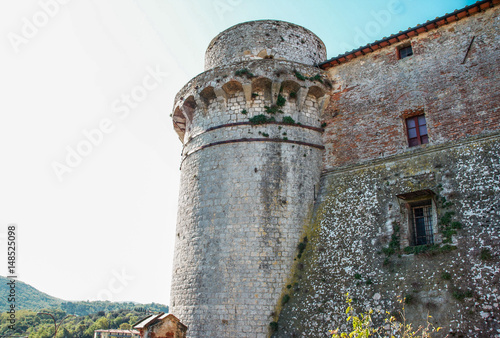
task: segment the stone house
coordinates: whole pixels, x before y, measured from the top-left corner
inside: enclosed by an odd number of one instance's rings
[[[141,338],[185,338],[186,336],[187,326],[181,323],[179,319],[172,314],[162,313],[158,314],[153,314],[141,319],[138,323],[134,324],[133,328],[139,332]]]

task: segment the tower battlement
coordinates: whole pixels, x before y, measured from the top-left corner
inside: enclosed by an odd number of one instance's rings
[[[278,109],[281,113],[267,114],[278,122],[285,116],[290,116],[298,124],[317,128],[321,126],[320,117],[329,101],[328,93],[332,85],[322,70],[293,62],[268,59],[264,60],[240,62],[210,70],[199,75],[193,79],[177,94],[173,110],[173,120],[174,128],[184,144],[195,136],[209,129],[226,124],[248,122],[250,118],[260,114],[266,114],[267,108],[278,104],[278,96],[285,100],[282,107]]]
[[[313,33],[305,28],[288,22],[272,20],[261,20],[242,23],[229,28],[218,35],[212,40],[207,49],[205,56],[205,70],[234,63],[240,61],[247,61],[257,59],[265,59],[269,58],[281,60],[286,60],[309,65],[316,65],[326,59],[326,48],[323,42]]]

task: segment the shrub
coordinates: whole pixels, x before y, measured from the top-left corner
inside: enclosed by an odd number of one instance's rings
[[[250,79],[256,76],[247,69],[248,68],[244,68],[236,71],[235,72],[235,76],[244,76]]]
[[[279,106],[277,105],[272,105],[271,107],[267,106],[264,106],[266,113],[270,114],[283,113],[283,111],[279,109]]]
[[[296,123],[294,119],[292,117],[288,116],[284,116],[282,120],[283,123],[293,125]]]
[[[306,77],[299,72],[295,70],[294,69],[294,74],[298,80],[305,81],[306,79]]]
[[[480,259],[484,261],[489,260],[493,257],[492,256],[490,249],[486,248],[484,248],[483,250],[482,248],[480,255]]]
[[[286,101],[286,99],[280,94],[279,93],[277,100],[277,106],[282,107],[285,105]]]
[[[443,280],[451,280],[451,274],[447,272],[443,272],[441,276]]]
[[[269,324],[272,331],[274,332],[278,330],[278,323],[274,321]]]
[[[454,215],[454,212],[452,211],[448,211],[442,216],[440,221],[442,225],[446,225],[450,224],[452,216]]]
[[[472,297],[472,291],[470,290],[464,291],[466,292],[458,291],[459,290],[452,292],[452,296],[456,299],[460,301],[464,300],[463,299]]]
[[[437,332],[442,328],[438,327],[434,327],[428,320],[426,326],[421,326],[414,330],[411,323],[406,323],[405,308],[406,298],[402,300],[400,298],[398,301],[402,306],[402,310],[398,312],[402,321],[398,321],[394,315],[387,311],[385,311],[386,316],[382,325],[375,327],[372,321],[373,310],[371,309],[367,312],[357,314],[351,304],[353,300],[346,293],[346,298],[347,308],[345,312],[347,316],[347,322],[352,322],[352,330],[350,329],[346,332],[340,332],[340,328],[338,328],[329,332],[332,333],[332,338],[365,337],[397,337],[414,338],[419,337],[430,338],[432,333]]]
[[[276,121],[275,120],[274,117],[267,117],[266,115],[260,114],[250,118],[249,117],[249,122],[254,125],[263,124]]]

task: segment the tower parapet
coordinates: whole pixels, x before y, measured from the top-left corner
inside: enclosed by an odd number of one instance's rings
[[[239,61],[246,61],[254,59],[263,59],[272,58],[282,60],[286,60],[309,65],[316,65],[326,59],[326,48],[323,42],[313,33],[303,27],[287,22],[271,20],[260,20],[238,24],[222,32],[211,41],[205,55],[205,70],[225,65],[232,64]]]
[[[313,34],[301,27],[278,21],[258,21],[235,26],[218,35],[208,47],[206,65],[211,68],[191,80],[177,95],[173,111],[174,127],[184,145],[182,156],[181,179],[171,302],[172,312],[188,326],[188,336],[233,337],[253,335],[265,336],[289,274],[306,218],[311,210],[319,177],[323,152],[321,114],[329,101],[329,82],[321,70],[312,65],[326,57],[323,43]],[[266,49],[267,56],[255,52]],[[231,42],[238,37],[239,44]]]

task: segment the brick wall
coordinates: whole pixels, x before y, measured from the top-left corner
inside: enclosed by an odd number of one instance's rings
[[[427,119],[430,144],[438,144],[474,135],[498,130],[500,126],[500,113],[498,109],[500,98],[500,66],[499,57],[500,31],[499,6],[486,11],[436,29],[357,58],[329,69],[329,75],[335,84],[330,105],[324,117],[328,125],[324,134],[325,152],[324,164],[327,169],[409,151],[404,121],[405,117],[420,112],[424,113]],[[399,60],[397,49],[411,42],[415,55]],[[475,37],[464,63],[462,62],[473,37]]]

